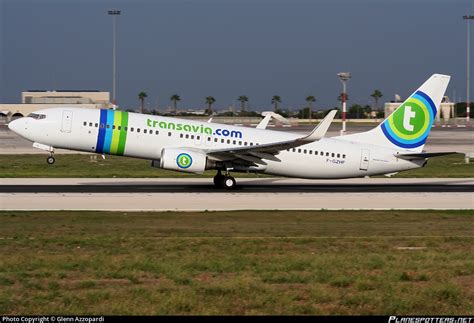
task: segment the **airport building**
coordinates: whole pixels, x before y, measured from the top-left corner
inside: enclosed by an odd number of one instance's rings
[[[110,93],[96,90],[58,90],[54,91],[34,90],[30,90],[21,93],[21,103],[13,104],[0,104],[0,120],[7,122],[13,118],[21,117],[25,116],[34,111],[49,108],[58,107],[66,105],[72,107],[96,109],[101,108],[108,108],[112,107],[110,100]]]

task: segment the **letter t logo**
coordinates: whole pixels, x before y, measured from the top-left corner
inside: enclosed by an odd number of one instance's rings
[[[412,112],[412,107],[410,106],[406,106],[404,112],[403,122],[403,126],[406,130],[411,131],[415,130],[414,129],[414,126],[410,124],[410,120],[411,118],[415,118],[416,114],[413,110]]]

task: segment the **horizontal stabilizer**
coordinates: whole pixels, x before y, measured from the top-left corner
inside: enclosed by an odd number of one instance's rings
[[[415,153],[399,154],[395,154],[395,157],[402,159],[410,160],[415,159],[423,159],[433,157],[441,156],[446,155],[455,154],[458,152],[436,152],[432,153]]]

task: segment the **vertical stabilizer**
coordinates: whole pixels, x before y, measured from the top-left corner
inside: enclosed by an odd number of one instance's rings
[[[449,75],[434,74],[387,118],[377,127],[367,132],[340,137],[340,139],[344,139],[361,142],[397,149],[416,151],[422,151],[434,121],[442,99],[449,83],[450,77]]]

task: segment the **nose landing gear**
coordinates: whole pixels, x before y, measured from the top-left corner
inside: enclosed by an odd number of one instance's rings
[[[50,166],[51,165],[55,163],[55,159],[52,153],[51,154],[48,158],[47,156],[47,162]]]
[[[221,171],[219,169],[213,180],[214,181],[214,185],[219,188],[223,188],[228,190],[232,190],[235,189],[236,185],[236,181],[235,181],[234,177],[230,176],[229,172],[227,170],[225,175],[222,175]]]

